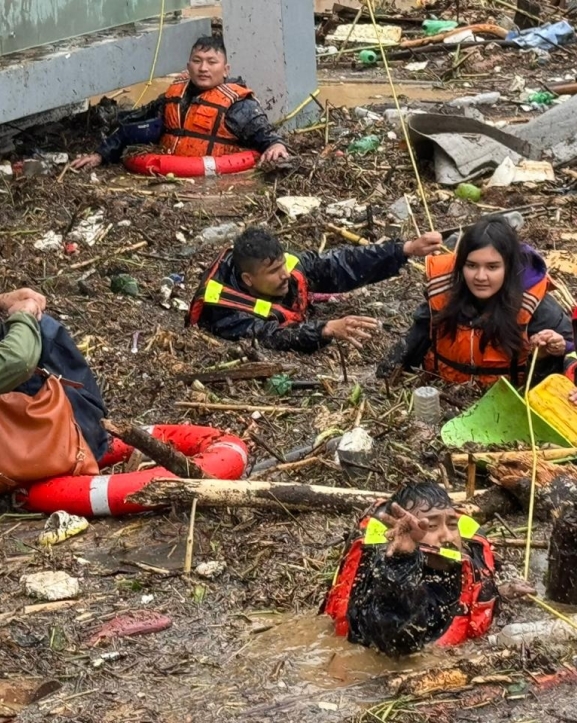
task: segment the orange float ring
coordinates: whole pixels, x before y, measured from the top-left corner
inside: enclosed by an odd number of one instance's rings
[[[169,174],[173,174],[178,177],[213,176],[217,175],[239,173],[254,168],[261,155],[254,151],[243,151],[237,153],[216,157],[209,156],[197,157],[147,153],[139,155],[130,156],[123,159],[124,166],[131,172],[146,175],[156,175],[165,176]]]
[[[161,466],[151,469],[129,473],[57,477],[34,483],[29,488],[17,490],[14,494],[14,504],[28,511],[49,514],[59,510],[86,517],[101,516],[115,516],[146,511],[148,507],[124,501],[127,496],[140,490],[155,477],[176,477]],[[248,459],[247,447],[239,438],[209,427],[189,425],[157,425],[146,429],[152,436],[170,444],[189,457],[206,473],[212,477],[232,480],[240,478],[245,470]],[[118,439],[114,439],[109,450],[100,463],[101,468],[120,463],[129,459],[134,449]]]

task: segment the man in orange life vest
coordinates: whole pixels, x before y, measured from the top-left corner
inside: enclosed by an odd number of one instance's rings
[[[124,115],[122,123],[116,132],[103,141],[95,153],[84,155],[74,160],[71,165],[75,169],[96,167],[102,163],[118,162],[127,146],[142,143],[160,143],[167,153],[185,156],[223,156],[247,149],[252,149],[262,154],[261,161],[275,162],[289,157],[286,146],[272,127],[259,103],[241,79],[228,80],[229,69],[225,46],[219,37],[201,37],[193,45],[187,67],[187,74],[176,79],[165,94],[142,108]]]
[[[439,645],[455,645],[485,634],[491,625],[499,597],[515,598],[535,591],[526,582],[516,581],[497,586],[495,579],[495,562],[491,546],[477,523],[471,518],[456,512],[445,489],[431,481],[407,486],[396,492],[389,502],[378,502],[366,513],[349,539],[332,586],[322,609],[333,618],[337,635],[347,636],[350,642],[375,647],[392,657],[414,653],[428,643],[435,642]]]
[[[343,248],[320,255],[310,251],[298,255],[284,254],[280,242],[263,228],[249,227],[235,240],[234,247],[222,253],[204,275],[192,301],[188,321],[222,338],[235,340],[246,337],[256,339],[265,346],[282,351],[314,352],[336,339],[347,341],[359,349],[379,327],[377,319],[365,316],[350,316],[326,321],[307,319],[309,292],[332,293],[345,292],[395,276],[411,255],[424,256],[438,250],[441,244],[441,234],[430,232],[412,241]]]

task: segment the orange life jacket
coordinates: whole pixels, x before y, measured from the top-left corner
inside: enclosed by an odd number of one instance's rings
[[[483,569],[474,566],[470,557],[451,549],[437,551],[442,555],[462,564],[462,584],[459,602],[460,611],[443,635],[436,641],[437,645],[458,645],[470,638],[478,637],[486,633],[491,626],[496,602],[496,598],[485,601],[479,600],[484,578],[495,574],[494,556],[490,544],[485,536],[479,532],[480,527],[473,519],[462,514],[459,518],[459,529],[462,538],[481,545],[483,556]],[[363,551],[369,545],[379,545],[388,544],[385,535],[387,528],[383,523],[372,515],[380,505],[384,504],[384,499],[375,503],[368,514],[362,518],[342,558],[331,588],[324,603],[323,611],[334,619],[336,635],[347,636],[349,631],[348,612],[349,603]]]
[[[163,148],[171,154],[196,157],[209,156],[217,157],[238,152],[242,150],[236,137],[227,130],[225,123],[226,112],[236,102],[253,94],[251,90],[238,84],[228,83],[222,84],[195,97],[189,106],[184,118],[181,117],[181,101],[190,82],[189,76],[181,76],[172,83],[165,95],[166,102],[164,108],[164,132],[160,141]]]
[[[453,281],[452,273],[455,261],[454,253],[426,257],[427,292],[431,314],[431,347],[425,357],[423,365],[426,370],[434,372],[447,381],[461,383],[474,380],[484,386],[492,385],[502,376],[508,376],[513,384],[518,385],[522,382],[522,375],[527,359],[527,351],[522,351],[514,358],[509,357],[504,351],[489,344],[481,351],[481,330],[473,327],[459,326],[454,340],[448,335],[442,335],[434,325],[435,316],[447,305]],[[528,350],[527,327],[535,311],[547,292],[549,285],[549,278],[545,277],[523,293],[522,305],[517,317],[517,322],[522,329],[525,345]]]
[[[255,297],[237,290],[226,284],[222,272],[224,261],[229,259],[232,250],[228,249],[223,252],[208,271],[204,275],[191,303],[188,320],[191,325],[198,324],[205,304],[234,309],[265,319],[278,321],[282,327],[304,321],[308,304],[308,284],[305,276],[301,269],[298,257],[290,254],[285,254],[287,268],[297,285],[296,297],[291,307]]]

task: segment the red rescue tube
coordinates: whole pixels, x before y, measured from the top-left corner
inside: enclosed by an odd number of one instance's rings
[[[238,173],[254,168],[261,155],[254,151],[243,151],[236,153],[217,157],[207,156],[201,157],[181,156],[166,154],[156,154],[150,153],[126,157],[123,161],[126,168],[133,173],[148,175],[158,175],[165,176],[169,174],[173,174],[178,177],[208,176]]]
[[[175,475],[158,466],[148,470],[108,475],[59,477],[35,483],[30,488],[18,490],[14,496],[15,504],[29,511],[48,514],[60,510],[87,517],[111,515],[115,516],[146,511],[147,507],[124,501],[127,496],[141,489],[154,477],[174,477]],[[169,442],[192,459],[206,474],[219,479],[239,479],[245,470],[248,458],[246,445],[239,438],[211,428],[189,425],[157,425],[147,429],[154,437]],[[133,449],[119,440],[115,440],[110,450],[101,462],[101,466],[108,466],[128,459]]]

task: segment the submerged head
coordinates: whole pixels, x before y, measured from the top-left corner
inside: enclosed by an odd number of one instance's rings
[[[236,238],[233,248],[233,261],[242,281],[253,296],[274,297],[281,298],[286,294],[289,288],[290,274],[287,269],[283,248],[277,238],[261,227],[249,227]]]
[[[225,82],[230,70],[227,60],[227,53],[222,38],[215,36],[205,36],[198,39],[192,47],[187,66],[188,73],[195,86],[204,91],[212,89]]]
[[[482,301],[490,299],[509,287],[519,287],[520,281],[522,251],[516,233],[504,217],[499,216],[480,221],[465,232],[457,250],[454,273],[455,283],[465,288],[477,299]]]
[[[446,490],[436,483],[427,481],[403,487],[394,494],[386,505],[389,510],[394,502],[418,519],[425,519],[428,523],[428,529],[425,536],[420,544],[437,548],[446,547],[453,548],[462,551],[463,545],[458,524],[459,517]]]

